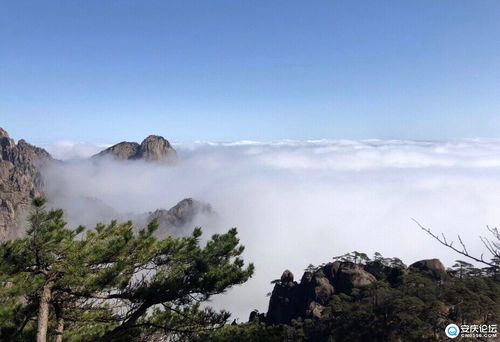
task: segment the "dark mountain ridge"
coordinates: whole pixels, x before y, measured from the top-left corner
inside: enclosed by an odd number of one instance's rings
[[[336,258],[331,262],[317,266],[309,265],[301,278],[300,282],[294,281],[293,273],[285,269],[280,279],[272,281],[274,288],[270,297],[268,313],[251,312],[249,322],[239,324],[235,321],[219,330],[209,332],[194,341],[229,342],[282,342],[286,341],[303,342],[395,342],[412,341],[417,342],[448,341],[447,332],[450,324],[457,325],[459,340],[498,341],[497,323],[500,318],[500,275],[496,266],[479,268],[460,259],[450,268],[446,269],[439,259],[424,259],[407,266],[398,258],[384,258],[377,252],[372,259],[364,253],[353,252]],[[474,326],[476,332],[471,334]]]
[[[291,271],[285,270],[275,285],[270,298],[268,311],[265,315],[254,312],[251,317],[251,320],[258,316],[262,320],[271,324],[289,324],[293,319],[302,318],[322,318],[324,310],[334,295],[351,295],[355,290],[365,288],[380,280],[384,280],[393,285],[400,281],[401,277],[408,274],[414,270],[423,272],[436,281],[443,281],[446,277],[446,269],[439,259],[424,259],[416,262],[407,267],[400,263],[394,262],[388,263],[382,260],[374,260],[364,263],[359,263],[349,260],[335,261],[313,269],[306,270],[302,276],[300,282],[294,281],[294,276]]]

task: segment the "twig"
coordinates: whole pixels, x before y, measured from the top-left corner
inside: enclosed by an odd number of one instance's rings
[[[491,262],[485,261],[482,253],[480,258],[473,256],[468,252],[466,247],[459,234],[458,237],[459,241],[463,249],[461,250],[453,246],[453,242],[448,243],[444,234],[441,234],[442,238],[435,234],[428,228],[426,228],[417,221],[416,219],[412,218],[412,219],[420,228],[431,236],[440,243],[445,246],[466,257],[475,261],[489,266],[497,270],[500,266],[496,264]],[[497,252],[493,251],[488,248],[488,250],[492,253],[494,257],[498,257]],[[484,239],[489,242],[486,238],[481,238],[482,241]],[[498,232],[495,227],[494,231]],[[487,228],[491,231],[489,227]],[[495,236],[497,234],[493,233]]]

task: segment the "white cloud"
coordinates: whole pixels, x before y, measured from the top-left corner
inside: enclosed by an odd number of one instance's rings
[[[52,144],[42,145],[54,158],[61,160],[69,160],[87,158],[97,153],[110,145],[104,144],[98,144],[79,142],[75,142],[67,140],[63,140]]]
[[[168,208],[184,197],[193,197],[211,203],[220,216],[217,222],[199,222],[208,234],[225,231],[232,226],[238,226],[242,242],[246,247],[245,258],[256,263],[256,275],[252,280],[215,301],[215,305],[225,307],[244,320],[253,307],[265,312],[268,298],[264,295],[272,289],[269,281],[278,277],[285,268],[290,268],[299,279],[305,266],[329,261],[331,257],[355,250],[371,253],[378,251],[387,256],[398,256],[408,263],[424,258],[439,257],[448,265],[459,256],[440,246],[417,227],[409,218],[414,217],[427,226],[452,238],[461,233],[471,252],[479,253],[482,249],[477,235],[484,234],[486,225],[495,225],[500,222],[500,140],[469,139],[443,142],[389,140],[337,140],[215,143],[214,142],[175,143],[181,161],[173,168],[138,162],[104,162],[99,164],[83,161],[57,165],[46,171],[48,193],[54,204],[66,208],[74,221],[91,221],[103,217],[90,206],[82,204],[81,197],[94,197],[121,213],[137,213],[153,210],[159,207]],[[68,144],[62,156],[90,155]]]

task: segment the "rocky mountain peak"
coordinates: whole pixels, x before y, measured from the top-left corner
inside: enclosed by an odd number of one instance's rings
[[[40,169],[48,162],[52,160],[50,154],[43,149],[32,145],[21,139],[16,145],[14,140],[10,138],[8,134],[4,129],[0,128],[0,241],[4,239],[18,235],[20,231],[18,227],[19,220],[22,215],[34,197],[41,194],[42,180]]]
[[[9,138],[9,136],[7,132],[2,128],[0,126],[0,138]]]
[[[210,215],[214,215],[214,212],[212,208],[209,204],[189,198],[186,198],[177,203],[177,204],[168,210],[162,209],[158,209],[148,214],[147,219],[148,222],[154,219],[156,219],[161,229],[170,229],[176,227],[181,227],[192,222],[197,214],[201,214]]]
[[[98,158],[107,156],[111,156],[117,160],[126,160],[135,159],[135,156],[138,154],[140,146],[137,142],[129,142],[123,141],[108,148],[100,152],[91,158]]]
[[[30,144],[23,139],[18,141],[17,146],[20,156],[23,156],[35,163],[43,162],[52,159],[51,155],[44,149]]]
[[[143,160],[151,162],[169,163],[175,161],[177,157],[175,149],[171,145],[165,138],[155,135],[150,135],[139,144],[136,142],[122,142],[114,145],[93,156],[94,159],[102,157],[111,156],[117,160]]]
[[[10,138],[7,132],[1,128],[0,129],[0,148],[2,149],[2,159],[4,159],[7,157],[3,155],[4,152],[6,152],[12,148],[15,144],[14,140]]]
[[[151,135],[142,141],[140,148],[140,153],[138,157],[147,161],[152,161],[167,162],[175,160],[176,156],[176,152],[169,142],[164,138],[160,136],[155,135]]]

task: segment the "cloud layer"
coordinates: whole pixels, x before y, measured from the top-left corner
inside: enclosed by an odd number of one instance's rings
[[[355,141],[351,140],[284,141],[271,143],[248,141],[225,143],[199,142],[174,144],[181,161],[173,168],[138,162],[112,162],[94,163],[83,160],[55,165],[45,173],[48,194],[53,204],[67,209],[71,221],[90,224],[97,220],[106,219],[109,212],[117,216],[171,207],[181,199],[191,197],[210,203],[218,213],[217,221],[201,218],[196,223],[203,227],[206,235],[226,231],[233,226],[238,226],[242,242],[246,247],[245,258],[256,264],[256,274],[253,279],[215,301],[215,306],[227,308],[243,321],[254,307],[265,312],[268,298],[264,295],[272,289],[269,281],[279,277],[283,269],[290,268],[299,279],[306,265],[327,262],[334,256],[355,250],[371,253],[377,251],[387,256],[398,256],[408,263],[424,258],[439,257],[448,265],[459,257],[437,244],[411,221],[412,216],[424,225],[453,238],[459,233],[468,244],[470,251],[478,253],[482,250],[478,235],[486,233],[485,225],[495,225],[500,222],[500,141],[479,139],[438,142],[426,141],[374,140]],[[63,152],[55,156],[88,157],[100,148],[83,148],[79,145],[66,144]],[[94,198],[114,211],[99,212],[102,205],[87,204],[82,198]],[[46,146],[53,153],[57,147]]]
[[[71,160],[87,158],[95,154],[108,147],[110,145],[104,144],[99,144],[80,142],[76,142],[65,140],[59,141],[53,144],[41,145],[55,158],[61,160]]]

